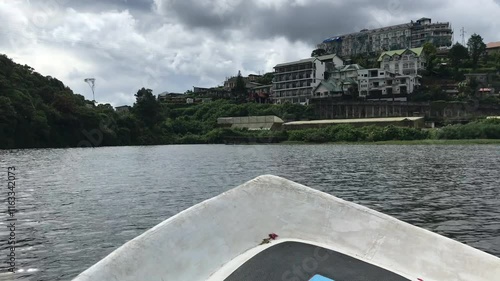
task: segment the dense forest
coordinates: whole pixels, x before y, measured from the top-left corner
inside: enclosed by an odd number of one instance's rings
[[[41,75],[28,66],[17,64],[4,55],[0,55],[0,148],[30,148],[96,146],[141,145],[188,143],[222,143],[224,136],[244,133],[216,128],[217,117],[259,115],[275,115],[287,120],[308,119],[314,117],[311,108],[299,105],[275,105],[250,103],[240,104],[224,100],[192,105],[167,105],[159,102],[149,89],[141,89],[135,94],[136,100],[129,113],[117,113],[110,104],[96,105],[79,94],[75,94],[60,81],[55,78]]]

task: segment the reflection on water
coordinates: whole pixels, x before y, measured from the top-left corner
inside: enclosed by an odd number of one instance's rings
[[[167,218],[192,205],[209,198],[262,174],[275,174],[383,212],[493,254],[500,257],[500,149],[496,146],[288,146],[284,145],[248,146],[201,145],[197,146],[170,146],[43,150],[0,151],[0,165],[3,172],[7,166],[17,166],[18,227],[16,234],[18,240],[16,253],[19,272],[14,280],[69,280],[129,240]],[[6,212],[2,206],[0,236],[6,238]],[[3,239],[0,244],[3,254],[8,249]],[[11,275],[0,275],[0,280],[13,280]],[[0,269],[4,273],[7,265],[2,261]]]

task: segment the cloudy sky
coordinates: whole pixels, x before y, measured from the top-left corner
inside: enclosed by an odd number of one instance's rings
[[[483,36],[486,42],[500,41],[500,0],[419,0],[193,0],[0,0],[0,53],[4,53],[19,63],[29,65],[42,74],[53,76],[61,80],[76,92],[92,99],[91,91],[82,79],[89,77],[97,78],[96,101],[114,105],[133,104],[135,92],[142,87],[152,88],[156,94],[164,91],[175,92],[185,92],[194,86],[207,87],[221,85],[226,77],[234,75],[241,69],[243,75],[268,72],[278,63],[304,58],[309,56],[316,43],[334,35],[407,22],[423,17],[430,17],[435,21],[450,21],[455,31],[455,41],[459,40],[459,29],[464,26],[469,36],[475,32]]]

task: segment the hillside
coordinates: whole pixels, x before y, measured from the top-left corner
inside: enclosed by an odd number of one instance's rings
[[[311,108],[298,105],[235,104],[230,101],[220,100],[209,103],[190,105],[168,105],[158,102],[151,90],[142,88],[135,94],[136,102],[129,113],[117,114],[110,104],[96,106],[81,95],[75,93],[56,78],[43,76],[27,65],[19,65],[4,55],[0,55],[0,149],[13,148],[34,148],[92,146],[140,145],[184,143],[221,143],[223,136],[234,132],[215,128],[217,117],[259,115],[275,115],[289,120],[313,118]]]
[[[15,63],[5,55],[0,55],[0,148],[51,147],[58,147],[75,146],[85,138],[84,131],[96,128],[105,115],[114,115],[111,106],[103,106],[88,108],[87,105],[93,105],[90,101],[85,100],[83,96],[75,94],[59,80],[48,76],[46,77],[34,71],[34,69],[26,65],[20,65]]]

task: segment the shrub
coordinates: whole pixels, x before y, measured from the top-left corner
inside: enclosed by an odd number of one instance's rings
[[[487,120],[482,120],[473,122],[463,125],[453,125],[445,127],[438,131],[437,136],[440,139],[480,139],[484,138],[489,139],[500,139],[500,120],[494,119],[489,119]]]

